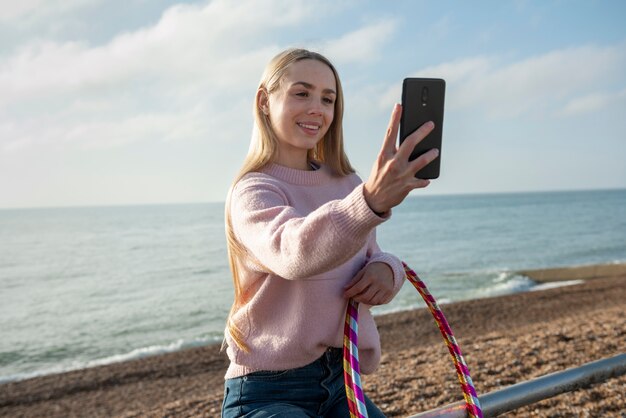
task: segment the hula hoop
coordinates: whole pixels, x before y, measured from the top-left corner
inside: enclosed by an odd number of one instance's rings
[[[471,418],[483,418],[477,394],[471,378],[469,370],[461,352],[460,348],[444,315],[433,296],[429,292],[425,284],[407,264],[403,262],[404,267],[407,278],[420,294],[426,303],[435,320],[450,353],[459,380],[466,406],[467,415]],[[358,354],[358,303],[351,299],[347,307],[344,330],[343,361],[345,387],[351,418],[368,418],[362,387]]]

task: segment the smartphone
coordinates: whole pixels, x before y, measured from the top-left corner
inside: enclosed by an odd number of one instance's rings
[[[405,78],[403,82],[402,99],[402,112],[400,124],[400,133],[399,138],[400,144],[412,133],[425,123],[432,120],[435,125],[434,129],[415,147],[410,157],[413,160],[431,149],[435,148],[439,149],[439,157],[417,172],[415,176],[422,179],[435,179],[439,177],[440,172],[445,93],[445,83],[444,79],[426,78]]]

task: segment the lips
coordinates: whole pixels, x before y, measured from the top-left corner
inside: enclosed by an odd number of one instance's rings
[[[314,123],[301,122],[297,123],[297,125],[306,130],[318,132],[321,126],[319,125],[321,124]]]

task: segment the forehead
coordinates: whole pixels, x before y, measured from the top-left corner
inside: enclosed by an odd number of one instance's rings
[[[321,61],[310,59],[304,59],[291,64],[286,70],[283,80],[286,86],[299,82],[305,82],[312,85],[314,88],[323,90],[330,89],[336,92],[336,83],[334,74],[330,67]]]

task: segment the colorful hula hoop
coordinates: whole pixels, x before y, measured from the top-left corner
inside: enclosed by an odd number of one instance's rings
[[[407,278],[420,294],[426,303],[438,326],[450,353],[461,387],[466,405],[467,413],[470,418],[482,418],[483,416],[476,391],[471,378],[469,370],[461,352],[460,348],[444,315],[433,296],[429,292],[425,284],[419,278],[415,272],[404,263],[403,264]],[[351,418],[368,418],[361,381],[358,353],[358,303],[350,299],[347,309],[344,330],[343,361],[345,386]]]

